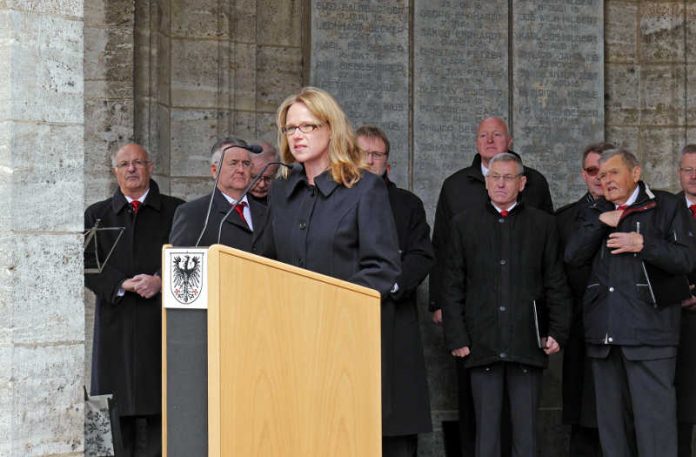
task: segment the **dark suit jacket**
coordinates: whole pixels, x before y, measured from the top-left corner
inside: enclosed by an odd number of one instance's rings
[[[85,285],[97,295],[95,319],[91,390],[94,395],[113,393],[121,415],[148,415],[161,413],[161,294],[147,300],[134,293],[127,292],[124,296],[118,298],[117,293],[123,281],[138,274],[154,274],[159,272],[161,267],[161,248],[167,241],[175,210],[183,201],[179,199],[160,194],[156,183],[151,180],[149,192],[137,215],[133,215],[123,194],[118,189],[113,197],[91,205],[85,212],[85,228],[91,228],[97,219],[101,220],[100,227],[125,227],[125,231],[101,274],[85,274]],[[100,256],[103,260],[116,239],[116,232],[107,231],[98,233]],[[86,260],[91,261],[89,254]]]
[[[679,422],[696,423],[696,311],[692,311],[682,310],[681,321],[681,329],[676,372],[676,382],[678,413]],[[690,284],[696,284],[696,269],[689,276],[689,280]],[[691,219],[692,230],[696,233],[696,219]],[[680,202],[684,203],[684,192],[677,194]]]
[[[252,218],[253,232],[234,210],[223,223],[220,244],[253,253],[259,253],[263,251],[262,239],[261,234],[266,226],[267,208],[249,197],[248,199]],[[179,207],[176,212],[169,240],[172,245],[186,247],[194,246],[204,224],[211,194],[205,196],[184,204]],[[230,209],[230,204],[219,190],[215,188],[209,223],[198,246],[206,247],[217,243],[219,227],[224,216]]]
[[[429,287],[431,312],[441,306],[442,297],[441,295],[443,270],[449,250],[448,238],[452,229],[452,219],[462,211],[485,207],[489,199],[485,186],[485,181],[481,169],[481,160],[480,155],[476,154],[471,165],[454,173],[444,181],[438,200],[433,231],[433,246],[435,251],[436,263],[430,275],[430,283]],[[527,205],[540,209],[553,215],[553,206],[547,180],[541,173],[531,167],[524,167],[524,171],[527,181],[524,191],[520,195],[519,200]]]
[[[386,297],[382,305],[382,335],[383,435],[390,436],[432,432],[427,376],[421,340],[417,306],[417,288],[426,277],[434,261],[434,256],[430,238],[430,232],[422,201],[411,192],[401,189],[385,178],[398,237],[402,271],[397,280],[399,291]]]

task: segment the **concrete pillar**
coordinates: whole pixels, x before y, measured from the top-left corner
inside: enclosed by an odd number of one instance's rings
[[[0,171],[0,455],[14,457],[82,455],[83,442],[82,371],[84,353],[82,256],[83,160],[83,5],[81,0],[53,1],[14,0],[0,3]]]

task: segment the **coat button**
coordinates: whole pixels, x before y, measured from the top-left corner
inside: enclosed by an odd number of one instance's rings
[[[499,311],[503,312],[506,311],[506,307],[504,306],[500,306],[499,309]]]
[[[614,290],[613,286],[612,288],[611,286],[609,289],[609,292],[613,292]]]
[[[504,358],[503,359],[507,357],[507,353],[503,352],[499,354],[500,358]]]
[[[501,265],[505,265],[506,264],[506,260],[504,259],[502,259],[499,261]]]
[[[301,221],[299,224],[299,229],[301,230],[305,230],[307,226],[307,223],[305,221]]]
[[[301,258],[300,257],[297,261],[298,266],[303,267],[304,265],[304,260]]]
[[[612,337],[608,337],[607,341],[610,343],[614,342],[613,341],[613,338]]]

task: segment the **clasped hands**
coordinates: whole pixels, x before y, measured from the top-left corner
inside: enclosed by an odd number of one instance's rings
[[[544,354],[550,355],[556,353],[560,351],[560,345],[553,337],[549,336],[541,339],[542,343]],[[458,348],[451,351],[451,355],[455,357],[463,358],[469,356],[471,352],[469,346],[463,346],[465,347]]]
[[[121,286],[125,291],[136,293],[142,297],[148,299],[156,295],[161,290],[161,278],[156,275],[139,274],[124,281]]]
[[[612,254],[631,253],[638,253],[642,251],[644,242],[643,235],[637,232],[615,232],[610,234],[607,242],[607,246],[610,250]],[[603,212],[599,217],[600,221],[611,227],[617,227],[623,211],[618,210]]]

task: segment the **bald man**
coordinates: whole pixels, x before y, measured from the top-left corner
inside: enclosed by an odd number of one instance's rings
[[[91,388],[92,394],[112,394],[118,405],[123,443],[114,443],[116,447],[123,446],[121,456],[161,456],[161,287],[160,270],[162,245],[167,242],[175,210],[184,201],[160,193],[156,182],[150,178],[154,168],[147,151],[138,144],[126,144],[112,156],[112,169],[119,187],[112,197],[89,206],[85,212],[85,228],[92,228],[98,219],[101,227],[125,227],[124,232],[102,272],[98,274],[85,274],[85,284],[97,297],[95,316]],[[117,231],[99,232],[100,259],[105,259],[109,250],[116,242]]]

